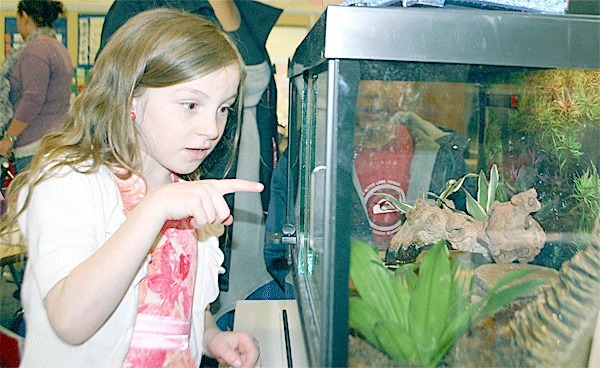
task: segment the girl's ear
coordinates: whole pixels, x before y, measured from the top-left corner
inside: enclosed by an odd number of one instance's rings
[[[146,94],[142,94],[142,95],[138,97],[134,97],[132,100],[131,113],[130,111],[131,120],[134,122],[138,122],[142,120],[145,103],[145,100],[144,95]]]

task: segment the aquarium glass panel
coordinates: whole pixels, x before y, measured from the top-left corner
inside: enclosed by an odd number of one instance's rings
[[[354,130],[352,203],[350,217],[351,239],[366,243],[378,252],[379,257],[390,272],[418,266],[438,240],[455,257],[469,257],[466,261],[474,275],[472,297],[481,299],[499,279],[502,265],[511,266],[502,270],[528,269],[538,272],[535,281],[554,280],[561,268],[590,246],[591,231],[600,212],[600,145],[600,70],[554,69],[452,64],[361,61],[353,126],[344,126]],[[517,298],[512,308],[486,316],[498,326],[488,331],[479,323],[442,356],[435,358],[435,354],[423,360],[409,360],[411,364],[441,364],[445,366],[518,366],[531,364],[530,354],[546,355],[536,347],[524,347],[544,325],[519,309],[541,309],[540,318],[561,318],[559,302],[535,304],[530,296]],[[593,292],[580,301],[578,294],[592,285],[598,290],[598,251],[587,250],[592,256],[581,254],[575,262],[583,265],[580,274],[565,277],[570,291],[560,290],[555,292],[573,293],[568,300],[582,310],[589,308]],[[398,350],[377,342],[393,329],[371,336],[371,343],[388,354],[400,354]],[[528,331],[511,332],[529,336],[514,346],[502,339],[513,339],[512,335],[501,332],[503,328],[523,329]],[[428,292],[436,292],[434,303],[442,305],[458,295],[443,296],[443,292],[429,286]],[[369,336],[351,316],[350,328],[356,336]],[[388,312],[378,323],[392,323],[397,312]],[[575,331],[584,325],[563,322]],[[356,303],[350,302],[350,315],[356,315]],[[435,320],[435,310],[430,310],[424,318]],[[378,304],[394,297],[379,295]],[[393,289],[381,289],[379,293],[397,293]],[[484,339],[492,339],[495,345],[486,345]],[[514,349],[511,354],[504,354],[502,349]],[[371,316],[381,316],[374,307]],[[563,323],[556,322],[558,335]],[[594,326],[592,319],[585,328]],[[410,318],[418,313],[412,310]]]
[[[324,231],[324,204],[325,180],[327,169],[325,162],[326,134],[326,115],[327,81],[328,74],[326,71],[319,74],[312,75],[304,81],[308,93],[305,100],[306,118],[299,126],[300,145],[298,154],[300,166],[295,210],[298,221],[298,241],[294,251],[300,290],[306,302],[302,307],[306,313],[312,317],[307,323],[311,326],[315,338],[318,338],[319,329],[317,327],[321,322],[323,279],[323,267],[322,263]]]

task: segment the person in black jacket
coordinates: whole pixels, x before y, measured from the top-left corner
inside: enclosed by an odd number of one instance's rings
[[[127,19],[142,11],[158,7],[171,7],[202,15],[220,25],[235,41],[247,67],[244,85],[243,118],[239,147],[234,165],[230,168],[225,167],[230,157],[220,157],[214,162],[207,176],[216,178],[233,177],[259,181],[267,187],[270,182],[273,169],[278,154],[277,147],[278,143],[276,104],[277,97],[271,62],[265,46],[267,38],[282,10],[255,1],[239,0],[115,0],[108,12],[103,26],[99,54],[110,37]],[[225,196],[229,205],[233,208],[234,224],[226,228],[226,232],[220,239],[221,248],[225,254],[225,274],[220,275],[219,284],[221,292],[216,302],[210,307],[220,329],[233,328],[233,313],[236,301],[245,299],[263,285],[273,280],[272,276],[268,273],[263,258],[264,220],[269,201],[269,189],[259,194],[238,194]],[[236,132],[229,132],[231,138]]]

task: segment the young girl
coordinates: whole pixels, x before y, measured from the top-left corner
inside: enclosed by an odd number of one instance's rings
[[[10,187],[8,212],[0,230],[7,230],[16,219],[28,245],[28,258],[22,291],[27,329],[23,366],[78,367],[146,367],[150,366],[197,367],[203,353],[233,367],[251,367],[259,360],[256,340],[247,333],[220,332],[205,307],[218,295],[217,277],[223,257],[216,237],[233,219],[222,195],[238,191],[261,192],[262,184],[241,180],[182,180],[179,176],[197,179],[199,166],[207,157],[219,159],[218,144],[224,133],[229,113],[238,101],[244,63],[228,36],[211,23],[191,14],[162,8],[146,11],[132,18],[114,34],[94,66],[93,76],[73,105],[62,128],[44,138],[29,170],[16,178]]]

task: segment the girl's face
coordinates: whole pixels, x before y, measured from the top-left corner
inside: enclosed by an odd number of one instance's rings
[[[215,147],[222,136],[232,106],[237,97],[240,74],[239,67],[233,64],[224,68],[191,81],[163,88],[147,88],[140,96],[133,99],[133,110],[136,116],[135,122],[138,126],[141,135],[140,146],[143,156],[145,177],[150,188],[171,182],[170,173],[187,174],[195,170]]]

